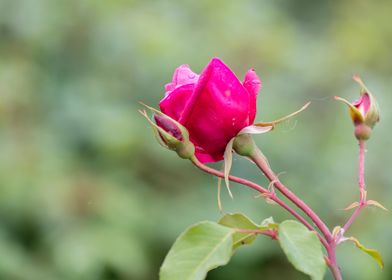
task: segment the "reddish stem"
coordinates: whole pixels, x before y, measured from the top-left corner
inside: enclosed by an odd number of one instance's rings
[[[347,221],[343,227],[343,233],[347,231],[351,225],[360,213],[366,206],[366,200],[365,179],[364,173],[365,163],[365,141],[363,140],[359,140],[359,152],[358,173],[358,180],[360,195],[360,200],[359,207],[355,210],[351,216]]]
[[[328,258],[327,263],[333,276],[335,280],[342,280],[342,277],[340,269],[337,263],[336,256],[336,244],[334,240],[329,243],[329,247],[327,248]]]
[[[305,225],[309,230],[316,232],[319,238],[323,245],[327,248],[328,244],[326,240],[317,232],[313,226],[293,209],[283,201],[277,197],[275,193],[271,192],[270,191],[255,183],[242,178],[237,177],[235,176],[229,175],[229,180],[249,187],[255,190],[264,195],[282,207],[295,217],[298,221]],[[205,165],[200,162],[194,157],[191,160],[194,165],[205,172],[224,179],[224,173],[216,170]]]
[[[331,272],[336,280],[342,280],[342,278],[340,270],[336,260],[336,244],[334,238],[326,225],[310,207],[292,192],[283,184],[279,180],[277,175],[273,172],[264,156],[258,148],[255,148],[254,152],[250,156],[250,157],[275,187],[285,196],[304,212],[314,223],[325,237],[327,241],[323,245],[325,246],[328,255],[327,262]]]
[[[250,157],[275,187],[286,197],[291,201],[305,213],[314,223],[319,229],[326,239],[328,243],[333,239],[331,233],[328,228],[325,224],[313,210],[304,202],[299,198],[284,185],[280,181],[277,175],[273,172],[264,156],[258,148],[255,148],[253,153],[250,156]]]

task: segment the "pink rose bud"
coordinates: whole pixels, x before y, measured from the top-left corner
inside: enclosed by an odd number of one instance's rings
[[[373,128],[378,121],[379,123],[379,110],[377,102],[374,97],[367,88],[359,76],[353,76],[353,80],[360,84],[361,88],[360,94],[360,98],[352,103],[340,97],[335,97],[335,99],[343,102],[349,106],[349,112],[355,126],[355,136],[360,140],[367,140],[370,136]]]
[[[189,134],[186,128],[172,118],[153,108],[143,104],[147,108],[156,113],[154,116],[155,123],[149,118],[145,110],[138,111],[148,120],[152,127],[157,137],[158,142],[164,147],[177,152],[180,157],[186,159],[192,159],[195,154],[195,148],[193,144],[189,139]]]
[[[161,111],[184,126],[189,132],[190,141],[195,145],[196,150],[195,155],[202,163],[219,161],[223,159],[225,149],[230,140],[238,134],[243,128],[253,124],[256,113],[256,96],[261,87],[261,82],[254,70],[249,70],[245,77],[244,82],[241,82],[231,70],[218,58],[213,58],[199,76],[193,72],[188,65],[181,65],[174,73],[172,82],[166,85],[166,94],[160,103],[160,107]],[[172,130],[168,129],[173,136],[178,134]],[[166,127],[172,127],[168,123]]]
[[[183,139],[183,136],[180,128],[170,119],[161,115],[154,115],[154,119],[157,125],[173,136],[175,138],[180,141],[184,140]],[[163,139],[162,140],[166,142],[165,138],[163,136],[159,136]]]
[[[190,159],[194,156],[195,152],[195,148],[193,144],[189,140],[189,135],[185,127],[184,127],[169,117],[163,114],[156,114],[154,117],[157,126],[162,129],[158,129],[159,136],[169,149],[176,151],[178,155],[182,158],[186,159]],[[162,132],[163,129],[167,133]],[[173,137],[169,137],[168,134],[172,136]]]

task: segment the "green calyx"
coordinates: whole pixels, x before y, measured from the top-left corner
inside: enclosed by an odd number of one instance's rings
[[[184,159],[192,159],[195,153],[195,146],[189,141],[185,142],[182,142],[176,145],[177,146],[173,149],[178,155],[178,156]]]
[[[233,144],[233,148],[236,153],[242,156],[247,156],[247,157],[251,156],[254,151],[256,147],[255,143],[251,135],[249,134],[239,134],[239,135],[235,137]]]

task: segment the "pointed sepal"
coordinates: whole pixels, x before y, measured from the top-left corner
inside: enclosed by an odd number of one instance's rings
[[[361,244],[358,239],[357,239],[353,237],[349,237],[345,239],[348,240],[354,243],[356,246],[358,248],[364,252],[372,257],[377,263],[380,267],[382,270],[384,267],[384,263],[381,254],[376,250],[368,248]]]
[[[371,205],[379,208],[385,211],[388,211],[388,209],[382,205],[382,204],[377,201],[373,200],[367,200],[366,203],[367,205]]]
[[[348,206],[346,208],[340,209],[346,211],[359,207],[357,206],[360,206],[360,203],[358,202],[354,202],[352,203]]]
[[[233,143],[235,139],[236,138],[232,138],[227,145],[224,154],[224,168],[223,166],[224,172],[224,176],[225,184],[227,188],[229,194],[232,199],[233,197],[232,192],[231,192],[229,184],[229,177],[232,164],[233,150]]]
[[[277,125],[288,120],[289,119],[297,115],[303,111],[308,108],[311,103],[310,101],[308,102],[298,110],[288,115],[276,120],[269,122],[259,122],[254,124],[254,126],[261,127],[270,127],[274,128]]]

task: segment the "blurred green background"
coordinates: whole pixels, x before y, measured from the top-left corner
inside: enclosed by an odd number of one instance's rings
[[[113,1],[71,0],[0,0],[0,279],[24,280],[73,279],[156,279],[160,264],[174,240],[188,225],[201,220],[217,220],[220,216],[216,199],[217,179],[203,173],[157,144],[147,123],[137,112],[139,100],[156,107],[164,92],[164,84],[170,81],[174,69],[185,62],[199,73],[212,57],[219,56],[242,78],[248,68],[254,67],[263,81],[263,89],[258,98],[258,120],[272,120],[295,110],[310,99],[312,106],[299,117],[271,133],[256,138],[276,172],[285,172],[280,178],[320,213],[330,226],[343,223],[350,213],[340,210],[358,198],[356,183],[357,146],[346,107],[331,100],[335,94],[353,100],[358,97],[359,87],[351,79],[352,74],[359,73],[380,102],[381,120],[368,144],[366,169],[369,197],[392,209],[391,145],[392,29],[392,1],[283,1],[224,1],[117,0]],[[366,209],[349,232],[369,247],[379,249],[385,259],[385,268],[382,272],[373,260],[350,244],[339,246],[338,256],[345,279],[392,279],[392,215],[374,208]],[[254,245],[240,249],[229,264],[210,273],[207,279],[308,279],[292,268],[276,243],[260,236]],[[255,197],[256,193],[233,184],[234,201],[224,191],[222,195],[224,211],[230,212],[242,211],[257,222],[272,215],[277,222],[290,217],[284,211]],[[233,174],[256,180],[265,186],[267,182],[248,161],[235,157]]]

